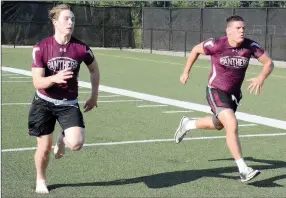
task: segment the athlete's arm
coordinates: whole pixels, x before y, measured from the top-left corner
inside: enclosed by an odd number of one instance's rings
[[[183,74],[181,75],[180,80],[182,84],[185,84],[189,78],[189,74],[192,67],[195,62],[199,56],[201,54],[205,55],[204,49],[203,48],[204,42],[201,42],[201,43],[195,46],[191,51],[189,55],[185,65]]]
[[[189,73],[195,61],[196,61],[200,54],[201,54],[205,55],[203,47],[204,42],[203,42],[199,44],[194,47],[193,48],[190,53],[188,57],[187,61],[185,65],[184,73]]]
[[[264,54],[259,57],[258,60],[258,61],[262,63],[263,67],[262,71],[261,72],[258,77],[259,77],[264,80],[270,75],[274,68],[274,64],[272,60],[267,53],[268,52],[264,52]]]
[[[274,65],[272,60],[267,53],[268,52],[264,52],[257,60],[263,64],[263,68],[259,75],[255,78],[252,78],[247,81],[250,81],[250,84],[248,88],[251,94],[255,89],[255,93],[256,95],[260,93],[265,79],[270,75],[274,68]]]
[[[97,100],[98,94],[99,84],[100,78],[100,74],[98,64],[96,60],[97,59],[95,59],[92,64],[88,65],[88,67],[90,74],[90,78],[92,89],[91,99],[92,98],[96,98]]]
[[[96,59],[94,59],[94,60],[91,64],[87,66],[89,70],[90,74],[90,78],[92,89],[91,97],[90,98],[86,103],[84,106],[84,112],[90,111],[95,106],[97,107],[98,92],[99,88],[100,77],[100,73]]]
[[[73,77],[73,73],[70,69],[70,68],[60,71],[55,75],[45,77],[45,68],[33,67],[32,70],[32,75],[34,87],[37,89],[44,89],[48,88],[57,83],[66,83],[66,80],[71,78]]]

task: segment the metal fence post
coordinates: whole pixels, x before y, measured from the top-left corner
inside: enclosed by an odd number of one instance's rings
[[[16,22],[14,22],[14,49],[16,45],[16,34],[17,36],[16,27]]]
[[[141,4],[141,14],[142,12],[141,21],[141,47],[143,50],[144,46],[144,10]]]
[[[172,33],[173,35],[172,28],[172,11],[170,7],[169,8],[169,51],[171,51],[171,47]]]
[[[152,54],[153,42],[153,29],[151,29],[150,34],[151,32],[151,36],[150,47],[150,51]]]
[[[269,45],[269,51],[268,49],[270,57],[272,57],[272,44],[273,40],[271,39],[273,39],[273,35],[269,35],[270,40]]]
[[[186,58],[187,44],[187,35],[188,31],[185,31],[185,35],[184,46],[184,55]]]
[[[266,8],[266,19],[265,23],[266,27],[265,34],[265,50],[269,49],[268,48],[268,44],[267,46],[268,43],[267,41],[268,33],[268,19],[269,15],[268,12],[268,8]]]
[[[203,8],[201,8],[200,11],[200,42],[202,42],[203,38]]]
[[[103,34],[102,37],[103,35],[103,40],[102,47],[105,47],[105,7],[103,7],[103,31],[102,29]]]
[[[122,50],[122,24],[120,27],[120,50]]]

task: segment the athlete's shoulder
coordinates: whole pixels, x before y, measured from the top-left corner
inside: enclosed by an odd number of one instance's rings
[[[71,37],[71,43],[85,47],[88,47],[88,45],[84,42],[80,40],[75,37]]]
[[[247,38],[245,38],[244,41],[246,46],[252,48],[253,47],[258,48],[262,48],[259,43],[251,39]]]
[[[212,45],[210,46],[220,45],[226,42],[227,41],[227,37],[225,36],[221,36],[223,37],[213,37],[206,40],[205,39],[204,45]]]
[[[54,37],[52,36],[45,38],[36,43],[35,46],[42,47],[40,46],[45,46],[49,45],[53,43]]]

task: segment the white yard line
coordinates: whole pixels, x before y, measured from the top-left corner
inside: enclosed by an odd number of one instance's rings
[[[242,125],[237,125],[241,127],[252,126],[257,126],[257,124],[240,124]]]
[[[107,101],[97,101],[100,103],[114,103],[127,102],[135,102],[144,101],[142,100],[111,100]]]
[[[122,95],[110,95],[100,96],[100,95],[97,97],[102,98],[109,98],[116,97],[120,97]]]
[[[16,79],[14,78],[21,79],[19,78],[31,79],[31,77],[27,77],[23,76],[25,77],[21,76],[16,76],[18,77],[11,76],[13,77],[8,77],[11,78]]]
[[[169,106],[167,105],[159,105],[155,104],[153,105],[138,105],[137,107],[141,108],[150,107],[160,107]]]
[[[102,146],[115,145],[134,144],[143,143],[164,142],[172,142],[175,140],[173,139],[155,139],[151,140],[147,140],[129,141],[114,142],[98,143],[88,144],[84,144],[84,148],[85,147]],[[276,133],[274,134],[255,134],[241,135],[238,137],[265,137],[278,136],[282,136],[286,135],[286,133]],[[221,139],[225,139],[225,136],[210,136],[208,137],[198,137],[184,138],[184,141],[191,140],[204,140]],[[29,147],[25,148],[20,148],[6,149],[2,149],[2,152],[13,152],[22,151],[35,150],[38,148],[34,147]]]
[[[1,76],[17,76],[21,74],[6,73],[3,74],[2,72]]]
[[[27,82],[31,83],[33,81],[3,81],[3,80],[0,82],[5,83],[20,83]]]
[[[194,112],[194,111],[187,110],[184,110],[180,111],[165,111],[161,113],[171,114],[176,113],[181,113]]]
[[[114,103],[129,102],[133,102],[142,101],[144,100],[99,100],[98,103]],[[29,105],[32,103],[4,103],[0,104],[3,106],[7,106],[22,105]],[[85,104],[87,102],[85,101],[80,101],[77,103],[81,104]]]
[[[99,89],[102,91],[126,96],[131,97],[138,99],[159,103],[167,105],[179,107],[192,110],[199,111],[207,113],[211,113],[209,106],[183,101],[168,98],[141,93],[123,89],[116,88],[100,85]],[[241,112],[236,112],[237,119],[248,122],[253,123],[259,124],[267,126],[286,130],[286,121],[255,115],[250,114]],[[3,72],[4,71],[9,71],[15,73],[31,76],[31,72],[25,70],[8,67],[2,67]],[[79,86],[81,86],[87,88],[91,88],[91,84],[88,82],[79,81]]]

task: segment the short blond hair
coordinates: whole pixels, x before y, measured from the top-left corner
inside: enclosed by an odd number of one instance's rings
[[[71,7],[67,4],[60,4],[58,5],[53,7],[52,10],[49,11],[49,19],[53,21],[54,19],[57,20],[59,16],[61,11],[64,10],[71,10]]]

